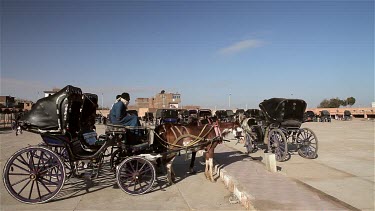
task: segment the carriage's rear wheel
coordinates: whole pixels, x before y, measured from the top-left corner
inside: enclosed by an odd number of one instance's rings
[[[124,160],[117,168],[116,177],[119,187],[125,192],[131,195],[140,195],[145,193],[151,189],[155,180],[155,169],[152,163],[148,160],[142,157],[137,156],[133,156]]]
[[[287,146],[287,140],[282,130],[275,128],[277,129],[272,129],[268,134],[268,150],[274,153],[275,155],[276,160],[280,162],[285,161],[288,151]]]
[[[307,128],[304,128],[300,129],[297,135],[297,143],[299,146],[298,150],[298,154],[302,157],[310,159],[313,159],[317,157],[318,145],[318,140],[315,134],[311,129]]]
[[[254,142],[256,141],[254,139],[250,133],[246,132],[245,135],[245,143],[244,147],[245,146],[247,150],[247,153],[252,153],[254,152],[256,147]]]
[[[4,184],[9,194],[20,202],[33,204],[47,202],[57,195],[63,186],[65,179],[65,170],[64,165],[60,158],[61,157],[51,150],[43,147],[28,147],[20,150],[10,157],[10,158],[5,165],[3,175]]]

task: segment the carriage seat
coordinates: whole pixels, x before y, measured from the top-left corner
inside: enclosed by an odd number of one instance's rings
[[[301,122],[297,120],[290,119],[288,120],[283,120],[285,121],[281,122],[281,126],[283,127],[287,127],[300,128],[300,127],[302,123],[303,122]]]

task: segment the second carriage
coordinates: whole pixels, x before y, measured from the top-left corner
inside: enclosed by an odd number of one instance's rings
[[[297,151],[299,155],[305,158],[313,159],[317,157],[318,147],[318,140],[314,132],[308,128],[301,128],[303,121],[303,117],[306,107],[306,101],[299,99],[271,98],[260,103],[259,106],[261,110],[254,109],[248,112],[249,117],[242,123],[245,133],[245,145],[249,153],[255,152],[258,148],[262,148],[269,152],[274,153],[277,161],[286,161],[289,151],[293,150]]]

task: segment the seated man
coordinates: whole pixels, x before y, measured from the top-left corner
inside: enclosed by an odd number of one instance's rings
[[[130,97],[128,93],[122,93],[117,102],[114,103],[112,108],[110,111],[109,117],[112,124],[120,124],[126,126],[140,126],[140,123],[137,116],[136,115],[132,115],[127,112],[127,107],[129,103],[130,99]]]

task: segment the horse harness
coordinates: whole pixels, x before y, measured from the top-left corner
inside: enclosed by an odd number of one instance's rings
[[[167,141],[160,137],[160,135],[166,132],[167,130],[164,124],[163,127],[164,131],[160,133],[159,134],[155,133],[158,137],[163,143],[162,144],[164,147],[169,148],[168,145],[174,147],[179,148],[183,148],[187,149],[190,147],[197,146],[199,143],[207,140],[206,138],[209,133],[213,130],[215,131],[215,135],[216,135],[214,138],[210,139],[211,145],[212,147],[212,142],[217,139],[222,139],[222,134],[218,123],[213,124],[215,125],[211,125],[207,124],[203,127],[198,136],[191,134],[186,126],[182,126],[182,132],[177,126],[173,126],[170,128],[176,140],[172,143],[168,143]],[[185,138],[193,138],[194,140],[185,145],[179,145],[176,143]],[[207,132],[202,136],[207,127],[207,126],[211,126]],[[185,134],[182,133],[183,130],[185,130]]]

